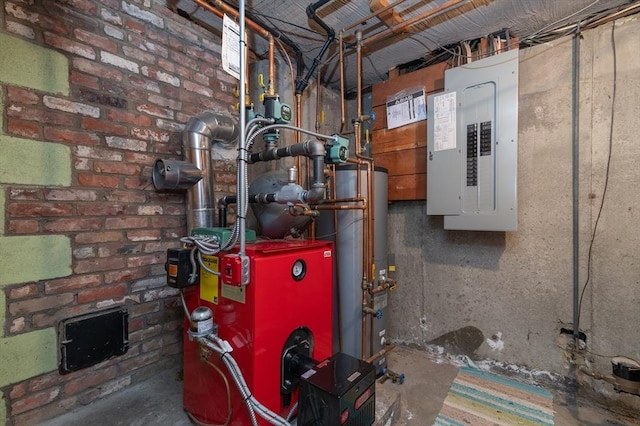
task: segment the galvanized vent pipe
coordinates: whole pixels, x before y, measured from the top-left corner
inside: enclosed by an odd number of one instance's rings
[[[187,194],[187,226],[189,235],[194,228],[215,226],[214,174],[211,165],[211,155],[212,143],[215,141],[232,143],[238,138],[238,129],[231,118],[210,111],[206,111],[189,119],[183,133],[183,146],[185,161],[166,160],[160,159],[156,160],[153,172],[153,182],[156,189],[160,190],[183,189],[190,189]]]
[[[233,121],[229,118],[209,111],[205,111],[189,120],[183,133],[183,145],[186,160],[190,162],[202,171],[202,179],[188,192],[187,211],[187,223],[189,235],[193,228],[208,227],[215,227],[215,211],[216,207],[214,193],[214,175],[211,165],[211,150],[213,141],[220,141],[233,142],[238,137],[238,130]]]

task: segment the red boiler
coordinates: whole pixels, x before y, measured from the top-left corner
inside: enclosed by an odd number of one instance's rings
[[[199,285],[184,289],[187,306],[190,311],[201,305],[212,309],[219,337],[229,342],[233,348],[232,354],[237,362],[251,392],[266,407],[285,418],[298,398],[297,377],[288,374],[284,360],[290,353],[305,352],[310,358],[322,360],[332,355],[333,330],[332,317],[333,247],[331,242],[322,241],[270,240],[247,244],[246,253],[250,260],[250,283],[245,286],[225,285],[218,276],[202,270]],[[183,401],[184,409],[197,421],[210,424],[224,424],[230,416],[229,425],[250,425],[247,409],[233,380],[215,352],[201,348],[197,341],[191,341],[185,331],[184,344],[184,382]],[[224,273],[224,252],[215,257],[205,257],[205,263],[210,269]],[[263,419],[258,418],[258,424],[267,424]]]

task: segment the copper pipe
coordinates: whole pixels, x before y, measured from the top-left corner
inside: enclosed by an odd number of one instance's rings
[[[363,248],[364,256],[363,262],[364,266],[367,270],[367,287],[363,288],[363,292],[369,293],[375,279],[374,246],[375,242],[374,227],[374,204],[373,181],[373,160],[358,153],[356,157],[366,166],[367,204],[364,215],[363,229],[364,233],[363,244],[365,248]],[[373,315],[370,318],[370,351],[373,351],[374,330]],[[373,297],[368,297],[370,308],[374,309],[374,301]],[[367,298],[367,295],[363,295],[363,299]]]
[[[290,58],[282,42],[276,38],[274,38],[275,41],[282,52],[282,56],[284,57],[287,62],[290,72],[291,81],[292,89],[292,93],[295,93],[295,74],[293,66]]]
[[[381,350],[375,354],[370,357],[366,359],[366,362],[372,364],[373,362],[381,357],[396,347],[392,344],[388,344]]]
[[[610,15],[606,16],[583,27],[583,29],[593,28],[604,24],[621,17],[624,17],[632,13],[635,13],[634,9],[640,8],[640,3],[635,3],[628,7]]]
[[[269,56],[268,54],[269,67],[268,71],[269,73],[268,80],[269,78],[267,92],[269,96],[274,96],[276,92],[275,89],[275,46],[274,37],[270,34],[268,35],[269,47]]]
[[[401,4],[407,0],[398,0],[384,7],[379,9],[367,16],[351,24],[343,29],[343,31],[347,31],[361,24],[366,22],[372,18],[377,17],[381,14],[390,9]]]
[[[200,345],[200,350],[201,354],[200,357],[201,361],[213,368],[222,378],[225,385],[227,398],[227,416],[225,422],[221,426],[226,426],[230,424],[231,419],[233,411],[232,406],[231,391],[230,386],[228,380],[226,376],[220,368],[211,362],[208,358],[208,353],[206,353],[204,347]],[[207,426],[207,423],[203,423],[197,420],[191,413],[187,412],[188,417],[197,425],[202,426]]]
[[[359,153],[361,148],[360,120],[362,113],[362,31],[358,30],[356,33],[356,45],[357,95],[356,93],[357,107],[356,118],[354,122],[354,137],[356,153]],[[369,228],[367,225],[369,218],[369,208],[363,210],[363,233],[362,250],[363,254],[362,263],[362,303],[363,313],[369,305],[367,291],[366,291],[369,284],[369,266],[368,262],[369,256],[368,250],[369,244]],[[366,336],[367,326],[366,315],[362,314],[361,358],[365,359],[367,353],[366,349]],[[357,197],[361,197],[361,161],[357,161],[356,174]],[[367,197],[370,197],[371,193],[367,193]]]
[[[238,19],[240,16],[240,12],[220,0],[193,0],[196,4],[217,16],[221,18],[226,14]],[[245,25],[247,26],[263,38],[268,39],[272,36],[266,29],[250,19],[245,17]],[[245,100],[249,98],[248,90],[248,82],[245,88],[239,88],[240,96],[242,96],[244,91]],[[247,66],[247,76],[248,76],[249,70]],[[249,80],[247,77],[246,82]]]
[[[375,288],[371,288],[367,291],[372,295],[386,291],[392,288],[395,284],[395,282],[391,281],[387,281],[380,285],[380,284],[376,287]]]
[[[274,39],[281,51],[283,56],[286,60],[289,68],[292,88],[292,93],[295,93],[295,74],[293,66],[288,54],[284,46],[280,40],[275,37]],[[301,127],[299,125],[297,106],[298,100],[296,95],[293,99],[294,108],[296,108],[296,117],[294,117],[294,122],[297,127]],[[295,132],[296,134],[296,138],[295,142],[298,143],[299,141],[299,132]],[[299,172],[298,177],[297,183],[300,184]],[[299,162],[299,157],[297,157],[297,158]],[[298,172],[300,169],[298,166]]]
[[[192,0],[197,4],[212,13],[221,18],[226,14],[230,15],[237,19],[239,18],[239,12],[230,6],[220,0],[211,0],[207,1],[201,0]],[[268,31],[255,22],[248,18],[245,18],[245,24],[255,32],[264,38],[267,39],[269,35]]]
[[[597,372],[590,371],[590,370],[583,366],[580,366],[579,371],[589,376],[599,380],[602,380],[614,385],[618,384],[618,383],[615,377]]]
[[[362,303],[363,309],[368,307],[369,303],[368,299],[369,274],[371,263],[371,232],[370,221],[371,209],[370,194],[372,194],[370,182],[370,164],[360,159],[349,159],[348,162],[356,164],[357,171],[356,174],[357,197],[368,201],[362,206],[337,206],[343,209],[361,208],[363,211],[363,223],[362,227],[363,231],[362,250]],[[367,197],[362,197],[362,192],[361,188],[362,184],[361,174],[363,165],[367,167],[367,186],[368,190]],[[366,315],[362,316],[362,360],[366,355]],[[354,128],[359,132],[359,122],[356,120]],[[357,153],[356,157],[360,157]]]
[[[356,122],[360,122],[362,114],[362,49],[363,45],[362,40],[362,31],[356,31],[357,55],[356,63],[357,63],[357,109]],[[356,132],[355,135],[356,141],[361,142],[361,136],[359,132]],[[356,144],[356,152],[360,152],[361,143]]]
[[[348,197],[350,198],[331,199],[327,199],[323,201],[323,205],[330,204],[346,203],[357,202],[361,202],[366,206],[367,201],[367,197],[356,198],[358,197]]]
[[[344,205],[327,206],[323,205],[319,205],[312,208],[315,210],[336,210],[334,211],[341,210],[366,210],[366,207],[362,206]]]
[[[399,24],[389,27],[388,29],[375,34],[364,40],[362,43],[364,45],[375,42],[390,35],[405,31],[405,29],[413,25],[418,22],[451,8],[468,0],[451,0],[446,3],[429,10],[424,13]],[[394,7],[397,4],[393,4]]]

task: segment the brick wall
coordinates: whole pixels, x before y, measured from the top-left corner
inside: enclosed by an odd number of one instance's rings
[[[71,184],[67,186],[12,184],[0,186],[4,194],[4,236],[67,235],[71,245],[70,276],[5,285],[6,313],[3,335],[10,337],[56,326],[61,319],[114,306],[129,307],[130,348],[127,354],[81,371],[62,376],[55,370],[2,388],[9,423],[30,425],[101,397],[143,379],[159,369],[180,363],[182,318],[175,290],[165,286],[164,271],[165,249],[178,245],[178,238],[186,233],[184,195],[155,193],[151,180],[151,168],[156,158],[181,158],[181,129],[190,117],[206,109],[233,114],[235,80],[223,73],[220,64],[220,43],[218,37],[149,0],[61,0],[57,1],[7,0],[2,3],[0,32],[61,52],[69,61],[69,94],[49,93],[0,82],[3,109],[2,132],[9,136],[69,146],[71,157]],[[220,161],[215,167],[218,193],[229,193],[235,189],[235,164]]]

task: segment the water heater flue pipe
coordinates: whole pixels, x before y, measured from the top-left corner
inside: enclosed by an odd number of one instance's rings
[[[211,168],[211,151],[213,141],[234,143],[238,136],[238,128],[231,118],[210,111],[206,111],[189,119],[183,133],[183,147],[186,160],[200,170],[202,178],[188,191],[187,210],[187,223],[189,235],[194,228],[215,226],[214,174]]]

